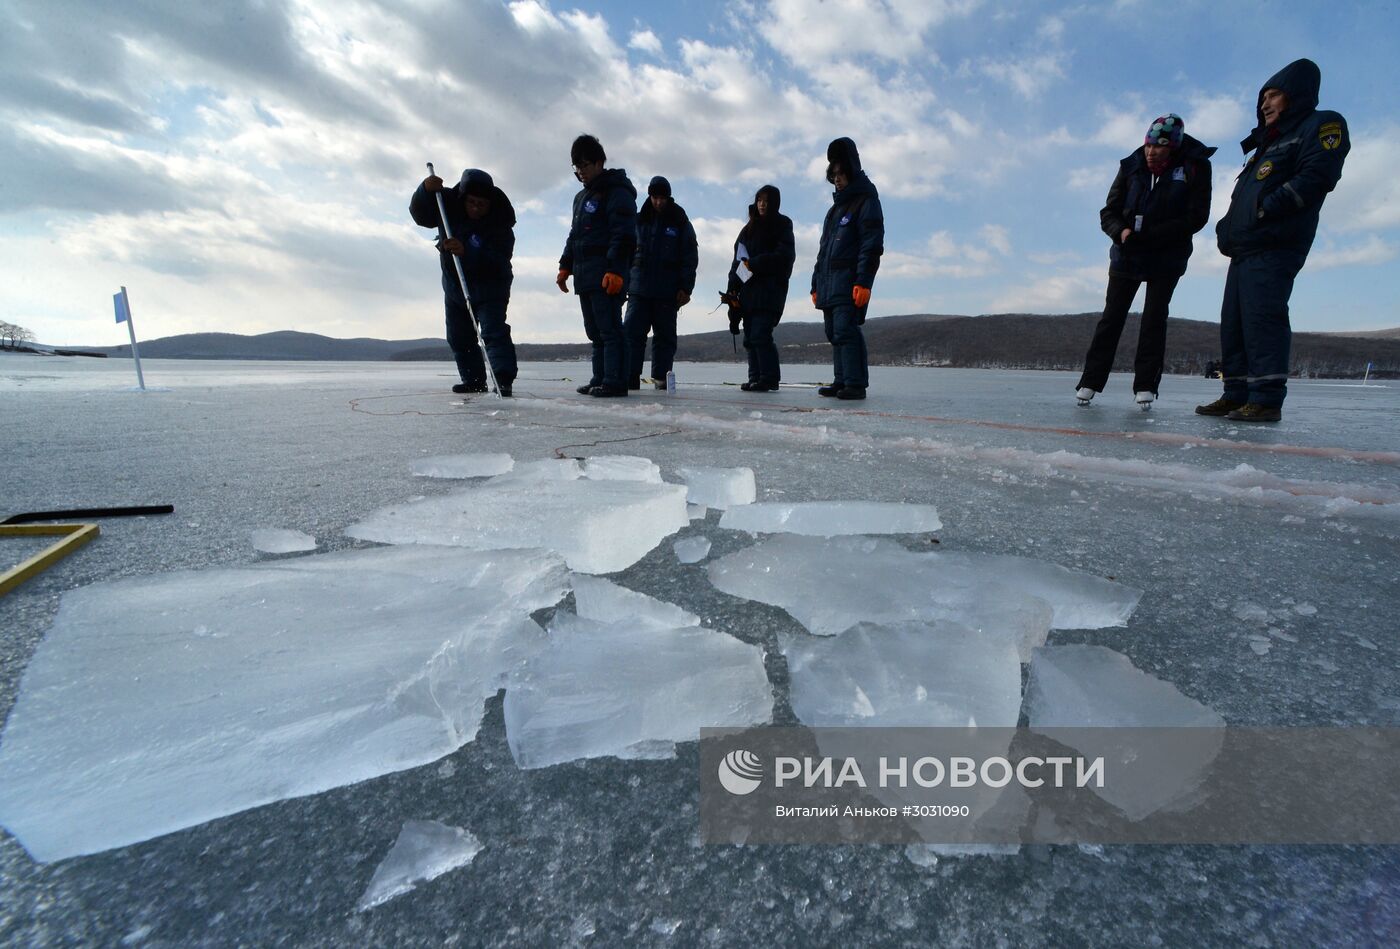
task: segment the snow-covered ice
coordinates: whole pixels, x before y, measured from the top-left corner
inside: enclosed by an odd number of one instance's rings
[[[733,507],[753,503],[756,498],[756,484],[754,471],[747,467],[730,468],[714,467],[682,467],[677,470],[677,475],[687,486],[687,499],[690,503],[723,510]]]
[[[615,456],[601,455],[590,457],[584,460],[582,471],[583,477],[596,480],[608,480],[637,481],[651,483],[663,483],[660,468],[649,459],[643,457],[619,455]]]
[[[421,477],[451,479],[465,479],[500,475],[512,470],[515,463],[510,454],[498,453],[468,454],[430,457],[415,460],[412,466],[412,474]]]
[[[574,572],[609,573],[631,566],[670,534],[688,524],[683,486],[625,481],[544,478],[516,480],[526,466],[522,464],[509,474],[475,487],[419,502],[386,506],[346,529],[347,536],[389,544],[425,544],[488,549],[546,548],[559,552]]]
[[[665,630],[701,625],[701,618],[675,605],[623,587],[604,578],[575,573],[571,578],[577,616],[603,624],[632,624],[642,629]]]
[[[786,503],[762,502],[735,507],[725,511],[720,521],[720,528],[758,533],[787,533],[825,537],[860,534],[894,534],[934,532],[943,526],[933,505],[866,501],[818,501],[814,502]]]
[[[674,542],[673,550],[679,562],[685,564],[693,564],[701,561],[710,553],[711,543],[709,539],[703,535],[688,537]]]
[[[262,553],[277,554],[311,551],[317,549],[317,542],[315,538],[299,530],[279,529],[260,529],[250,532],[250,540],[254,548]]]
[[[377,867],[356,908],[360,911],[371,909],[411,890],[420,883],[430,881],[452,870],[470,863],[483,848],[480,842],[468,831],[433,820],[410,820],[405,822],[394,844]]]
[[[548,647],[530,661],[518,680],[507,689],[504,708],[507,738],[517,766],[532,769],[590,757],[663,758],[674,756],[674,743],[698,740],[701,727],[738,727],[766,723],[771,719],[773,698],[764,667],[762,650],[720,632],[696,626],[666,630],[643,628],[632,622],[607,624],[560,612],[550,624]]]
[[[484,703],[544,642],[544,632],[528,617],[532,611],[558,603],[568,591],[567,573],[557,556],[540,551],[473,551],[413,546],[333,553],[239,567],[177,572],[98,583],[65,594],[53,626],[30,663],[0,746],[0,821],[41,862],[129,844],[269,802],[324,790],[433,761],[476,737]]]

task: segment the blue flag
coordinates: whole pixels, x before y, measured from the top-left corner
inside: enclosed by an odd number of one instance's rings
[[[114,295],[114,302],[116,322],[119,323],[128,321],[130,316],[126,298],[124,293],[120,292]]]

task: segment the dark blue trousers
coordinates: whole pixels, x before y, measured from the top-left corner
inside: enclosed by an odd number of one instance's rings
[[[466,306],[459,295],[445,295],[446,337],[453,354],[462,382],[471,385],[486,384],[485,364]],[[492,369],[499,384],[512,384],[517,374],[516,354],[506,317],[507,304],[503,302],[474,302],[473,307],[490,360]]]
[[[653,335],[651,369],[651,378],[662,381],[673,368],[677,345],[677,309],[674,299],[634,297],[628,303],[623,325],[627,355],[627,375],[629,385],[639,385],[645,356],[647,335],[650,331]]]
[[[773,312],[750,311],[743,314],[744,345],[748,356],[748,381],[752,383],[763,383],[776,386],[780,381],[780,366],[778,350],[772,336],[779,319]]]
[[[864,388],[868,387],[868,356],[860,321],[859,312],[853,303],[845,303],[823,310],[823,320],[826,337],[833,347],[833,384],[839,387],[844,386]]]
[[[1221,314],[1222,375],[1224,383],[1223,397],[1232,401],[1279,407],[1285,401],[1291,346],[1291,327],[1289,317],[1289,302],[1295,278],[1305,258],[1293,252],[1269,251],[1231,260],[1227,276]]]
[[[578,294],[586,335],[592,344],[592,376],[589,385],[603,385],[625,389],[627,380],[625,376],[626,346],[622,326],[622,294],[611,295],[599,290]]]

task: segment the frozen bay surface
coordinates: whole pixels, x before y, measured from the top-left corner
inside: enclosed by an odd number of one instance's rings
[[[1139,413],[1121,376],[1087,409],[1073,406],[1073,374],[875,369],[867,402],[837,406],[802,388],[747,395],[721,383],[743,380],[740,366],[678,366],[679,390],[604,401],[573,396],[580,365],[524,365],[514,402],[452,396],[448,364],[145,363],[148,382],[169,391],[134,393],[130,362],[0,356],[4,480],[10,512],[172,502],[174,516],[104,521],[99,540],[0,600],[0,712],[17,722],[16,698],[67,592],[100,582],[255,564],[249,526],[276,525],[315,536],[328,553],[372,551],[345,531],[381,508],[439,500],[462,486],[413,476],[415,459],[466,454],[510,454],[524,484],[577,480],[595,456],[645,457],[674,485],[680,468],[751,468],[758,502],[782,504],[842,500],[935,505],[941,529],[882,538],[911,552],[1027,558],[1142,592],[1123,626],[1049,628],[1046,646],[1099,645],[1232,724],[1393,724],[1400,712],[1395,543],[1400,537],[1400,390],[1293,381],[1282,425],[1250,428],[1192,415],[1190,407],[1218,395],[1218,382],[1168,376],[1155,410]],[[918,867],[898,848],[707,848],[695,846],[696,754],[684,742],[668,760],[593,759],[521,771],[510,754],[502,697],[489,697],[475,740],[421,766],[245,811],[102,854],[37,865],[13,837],[0,840],[7,940],[115,944],[134,932],[169,942],[273,942],[289,931],[312,943],[419,942],[451,931],[485,943],[631,942],[742,937],[773,942],[981,941],[991,932],[1011,943],[1160,942],[1385,943],[1395,927],[1397,856],[1383,848],[1030,848],[994,859],[966,856]],[[761,650],[776,722],[797,722],[786,641],[811,635],[786,610],[714,588],[706,566],[755,545],[747,532],[719,529],[720,511],[685,523],[609,579],[696,618],[712,630]],[[471,865],[360,915],[353,911],[375,867],[409,819],[469,828],[484,846]],[[679,564],[671,542],[703,534],[714,546],[706,563]],[[890,701],[930,687],[889,673]],[[854,678],[873,710],[880,700],[863,685],[887,673],[877,664]],[[786,380],[823,382],[827,369],[791,366]],[[875,579],[856,553],[843,563],[852,575]]]

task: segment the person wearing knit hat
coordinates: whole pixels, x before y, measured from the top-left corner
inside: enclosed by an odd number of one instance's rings
[[[1150,123],[1142,146],[1122,160],[1100,216],[1101,227],[1111,241],[1109,276],[1104,310],[1094,332],[1076,390],[1077,403],[1084,407],[1106,386],[1129,309],[1141,285],[1146,285],[1134,363],[1133,393],[1140,409],[1149,410],[1157,397],[1164,363],[1169,304],[1192,251],[1192,236],[1209,221],[1211,193],[1211,156],[1216,152],[1185,133],[1185,121],[1172,112]]]
[[[869,380],[867,352],[862,330],[874,280],[883,251],[884,221],[878,191],[862,168],[855,142],[844,137],[833,140],[827,148],[827,181],[833,185],[832,206],[825,218],[811,284],[812,305],[822,310],[825,333],[833,349],[833,382],[818,388],[819,395],[849,400],[865,398]]]
[[[773,334],[783,314],[795,258],[794,228],[790,218],[780,213],[781,193],[776,186],[768,184],[759,188],[748,210],[748,220],[736,238],[725,297],[731,304],[729,312],[730,331],[736,335],[742,323],[748,362],[748,379],[739,387],[745,391],[778,391],[781,377],[779,354]]]
[[[479,169],[466,169],[457,185],[445,190],[442,179],[432,174],[423,181],[410,200],[410,214],[418,225],[437,229],[441,223],[435,192],[442,192],[452,238],[440,241],[439,246],[446,317],[446,337],[462,381],[451,388],[455,393],[476,393],[488,391],[485,363],[452,260],[454,255],[461,260],[472,308],[501,396],[510,396],[517,371],[516,353],[506,315],[513,278],[512,263],[516,217],[510,201],[488,173]]]
[[[637,215],[636,246],[629,275],[627,308],[623,326],[626,349],[627,386],[631,390],[639,389],[648,333],[653,335],[651,373],[656,389],[666,389],[666,375],[672,370],[676,349],[678,309],[690,301],[698,265],[698,245],[695,231],[684,209],[673,200],[671,185],[666,178],[658,175],[651,179],[647,189],[648,198]]]

